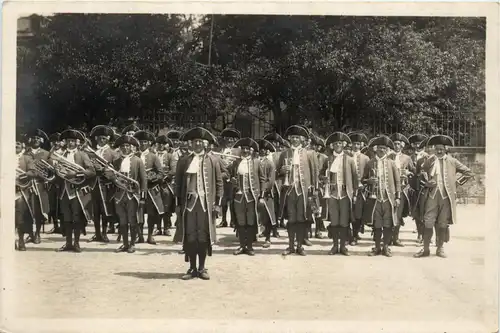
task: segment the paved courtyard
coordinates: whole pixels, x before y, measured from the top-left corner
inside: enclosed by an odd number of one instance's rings
[[[446,245],[447,259],[435,257],[416,259],[411,256],[420,249],[415,241],[413,221],[408,220],[401,233],[405,248],[393,248],[393,258],[367,256],[372,246],[369,231],[363,235],[359,246],[349,247],[351,257],[327,255],[332,240],[313,240],[314,246],[306,248],[307,257],[293,256],[283,258],[280,254],[287,245],[285,230],[281,230],[282,238],[273,240],[272,248],[266,249],[256,246],[256,256],[233,256],[232,252],[237,246],[236,237],[230,228],[218,229],[220,242],[207,262],[211,281],[195,280],[183,281],[178,278],[188,269],[183,256],[176,253],[181,247],[172,243],[172,237],[156,236],[158,245],[138,244],[136,254],[113,253],[118,246],[114,234],[109,245],[104,245],[86,242],[93,234],[88,234],[81,243],[83,252],[79,254],[53,252],[64,243],[62,237],[44,234],[41,245],[28,244],[28,252],[14,252],[16,292],[13,301],[16,316],[27,318],[61,319],[72,318],[122,318],[167,319],[184,318],[222,320],[241,319],[286,320],[403,321],[426,321],[483,322],[494,313],[496,304],[486,298],[486,294],[497,293],[497,289],[484,267],[494,248],[486,245],[485,236],[488,231],[485,206],[458,206],[459,223],[451,229],[452,241]]]

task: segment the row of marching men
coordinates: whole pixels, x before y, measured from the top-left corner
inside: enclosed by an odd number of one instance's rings
[[[66,236],[66,243],[59,251],[81,251],[79,240],[88,221],[93,220],[96,230],[93,240],[107,242],[107,222],[119,223],[123,244],[117,251],[135,252],[135,242],[144,241],[142,234],[145,212],[148,216],[148,243],[154,244],[153,229],[163,219],[168,231],[170,216],[175,211],[180,219],[176,233],[189,262],[193,262],[193,247],[200,258],[201,267],[193,275],[207,276],[202,253],[208,254],[215,239],[215,214],[222,214],[224,225],[227,208],[231,213],[231,221],[237,230],[240,246],[235,254],[254,254],[253,246],[260,226],[264,226],[265,246],[270,246],[270,233],[278,234],[276,228],[286,218],[289,243],[284,255],[295,253],[305,255],[303,246],[307,244],[312,222],[316,222],[316,236],[321,237],[322,217],[330,222],[328,232],[334,243],[330,253],[348,255],[346,243],[355,244],[366,223],[373,227],[375,246],[370,254],[391,256],[389,244],[399,245],[399,227],[405,214],[414,216],[424,248],[417,256],[427,256],[434,226],[436,230],[437,255],[444,256],[443,245],[449,238],[449,224],[455,223],[455,194],[457,171],[462,174],[461,183],[472,177],[470,170],[448,154],[446,149],[454,144],[450,137],[438,135],[428,138],[419,134],[407,138],[400,134],[376,137],[369,141],[363,133],[334,133],[323,141],[301,126],[291,126],[285,133],[286,140],[274,132],[257,142],[249,138],[241,138],[236,130],[227,130],[220,135],[227,140],[225,149],[217,153],[218,141],[207,129],[195,128],[177,136],[177,143],[183,142],[182,146],[172,151],[165,149],[176,144],[168,137],[155,138],[150,132],[127,127],[119,137],[107,126],[96,126],[89,135],[97,141],[95,150],[82,132],[68,130],[53,138],[38,130],[17,141],[18,165],[16,183],[16,226],[19,234],[17,248],[25,251],[24,233],[28,233],[28,241],[40,242],[40,228],[44,220],[51,217],[57,222],[57,211],[62,212],[61,226],[55,225]],[[402,153],[403,146],[411,144],[415,150],[410,157]],[[54,143],[49,152],[40,147],[47,142]],[[152,143],[157,143],[158,147],[153,153]],[[193,160],[201,163],[196,170]],[[202,225],[191,225],[200,219]],[[211,163],[203,164],[207,157]],[[64,140],[64,147],[57,144]],[[426,146],[430,154],[423,152]]]

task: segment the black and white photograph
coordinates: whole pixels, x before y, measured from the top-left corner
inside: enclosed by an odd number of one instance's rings
[[[279,10],[244,11],[247,4],[239,3],[238,11],[196,10],[125,10],[114,4],[110,11],[36,10],[25,4],[21,10],[4,10],[10,41],[5,42],[3,72],[2,145],[2,306],[5,332],[449,332],[498,332],[498,214],[496,134],[498,104],[498,8],[491,4],[442,4],[342,4],[325,4],[325,12],[286,10],[288,2]]]

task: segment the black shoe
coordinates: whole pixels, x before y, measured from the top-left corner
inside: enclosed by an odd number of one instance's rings
[[[413,258],[419,258],[428,257],[430,256],[430,252],[429,250],[421,249],[418,253],[414,254]]]
[[[153,232],[153,236],[163,235],[162,234],[162,233],[161,229],[157,229]]]
[[[273,229],[272,232],[272,237],[275,238],[280,238],[280,236],[279,232],[275,229]]]
[[[298,247],[296,251],[297,254],[301,256],[306,256],[306,255],[305,251],[303,247]]]
[[[403,245],[402,243],[399,239],[395,241],[393,241],[393,246],[402,247],[404,247],[404,243]]]
[[[69,252],[73,251],[73,246],[71,245],[66,244],[64,245],[60,248],[55,251],[57,252]]]
[[[144,238],[142,235],[138,237],[136,242],[137,244],[141,244],[145,242]]]
[[[286,228],[284,221],[281,221],[279,224],[279,228],[283,229],[287,229]]]
[[[291,248],[289,247],[281,254],[284,256],[290,255],[295,253],[295,251],[296,253],[295,248]]]
[[[334,255],[338,253],[339,251],[338,252],[338,247],[334,245],[329,252],[329,255]]]
[[[312,246],[313,245],[311,241],[309,239],[305,239],[304,241],[304,245],[308,246]]]
[[[356,246],[358,244],[358,240],[355,238],[348,244],[351,246]]]
[[[24,242],[21,238],[20,241],[16,242],[16,250],[19,251],[26,251],[26,247]]]
[[[34,243],[35,237],[34,235],[29,235],[29,236],[25,238],[25,243]]]
[[[233,252],[233,255],[240,255],[245,253],[246,251],[247,250],[243,247],[239,247],[238,249]]]
[[[177,252],[179,253],[177,254],[185,254],[185,250],[181,250]]]
[[[103,242],[103,237],[100,235],[95,234],[95,235],[90,238],[87,242]]]
[[[202,279],[203,280],[210,280],[210,277],[208,273],[207,269],[200,269],[202,270],[198,270],[198,277]]]
[[[225,221],[223,220],[218,226],[217,224],[217,228],[229,227],[228,226],[228,225],[227,221]]]
[[[341,252],[339,253],[345,256],[349,256],[348,249],[344,246],[345,247],[341,247],[339,252]]]
[[[40,234],[36,234],[33,242],[35,244],[40,244],[41,242]]]
[[[383,251],[379,248],[375,247],[371,249],[373,250],[367,255],[372,256],[377,256],[381,254],[382,252]]]
[[[102,241],[105,243],[109,243],[110,241],[106,234],[103,234],[102,237]]]
[[[154,236],[148,236],[147,241],[147,243],[153,245],[157,245],[157,244],[154,238],[152,237]]]
[[[135,251],[135,247],[134,245],[130,245],[128,249],[127,248],[127,253],[134,253]]]
[[[48,231],[47,234],[60,234],[61,232],[61,228],[57,227],[57,229],[55,226],[54,228]]]
[[[119,242],[121,242],[121,235],[120,233],[117,237],[116,241]]]
[[[264,248],[268,248],[272,245],[271,244],[270,240],[266,240],[264,244],[261,246]]]
[[[122,245],[117,249],[116,248],[115,253],[127,252],[128,249],[129,248],[124,245]]]
[[[163,235],[166,236],[171,236],[171,232],[170,229],[166,228],[168,229],[165,229]]]
[[[198,275],[198,271],[195,269],[190,268],[181,278],[183,280],[190,280],[197,277]]]
[[[323,236],[321,232],[319,231],[315,233],[315,238],[319,239],[323,239]]]
[[[254,256],[255,254],[255,252],[253,248],[249,248],[246,250],[246,254],[250,256]]]
[[[439,257],[443,258],[447,258],[446,254],[445,253],[443,248],[442,247],[438,247],[436,251],[436,255]]]
[[[75,242],[73,246],[73,251],[76,253],[81,253],[82,251],[78,242]]]
[[[390,248],[388,246],[384,246],[382,252],[383,255],[387,257],[392,257],[392,254]]]

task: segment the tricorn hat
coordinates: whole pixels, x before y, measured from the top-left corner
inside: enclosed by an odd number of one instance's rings
[[[309,131],[305,128],[301,126],[297,125],[293,125],[289,127],[288,127],[286,131],[285,132],[285,137],[288,137],[294,135],[298,136],[302,136],[306,138],[309,138]]]
[[[233,146],[234,148],[245,147],[249,147],[253,149],[256,153],[259,149],[259,146],[256,141],[250,138],[246,137],[247,138],[242,138],[237,141]]]
[[[214,135],[207,130],[207,129],[200,127],[195,127],[188,130],[181,136],[180,140],[183,141],[196,140],[194,139],[204,140],[208,141],[210,143],[214,143],[217,141]]]
[[[181,136],[182,133],[180,131],[176,130],[171,130],[167,132],[166,137],[172,140],[179,140]]]
[[[327,146],[334,142],[343,141],[349,144],[350,142],[351,144],[351,140],[347,134],[340,132],[335,132],[327,137],[326,142],[326,144]]]
[[[359,142],[368,143],[368,138],[364,133],[358,132],[352,132],[348,134],[349,138],[350,136],[351,142]]]
[[[263,139],[261,139],[257,141],[259,147],[259,151],[260,150],[266,149],[272,152],[276,152],[276,148],[272,143],[267,140]]]
[[[117,148],[121,146],[122,145],[127,143],[136,147],[139,147],[139,142],[135,137],[128,135],[121,135],[121,136],[117,138],[114,144],[114,148]]]
[[[109,126],[103,125],[98,125],[93,128],[92,129],[90,133],[90,137],[105,136],[109,138],[110,140],[113,135],[114,135],[114,131]]]
[[[450,136],[444,135],[434,135],[429,138],[426,144],[428,146],[441,145],[450,146],[454,146],[454,141]]]
[[[261,139],[269,141],[273,141],[281,143],[283,143],[283,139],[284,140],[279,134],[275,132],[272,132],[267,134]]]
[[[239,139],[241,138],[241,133],[237,130],[233,128],[227,128],[223,130],[222,130],[220,134],[220,137],[229,137]]]
[[[60,139],[61,133],[57,132],[54,133],[49,136],[49,141],[54,142],[62,140]]]
[[[31,138],[36,136],[42,138],[44,143],[45,143],[49,142],[49,138],[48,136],[43,130],[39,129],[35,129],[35,130],[30,131],[27,133],[29,138]]]
[[[380,136],[373,138],[370,143],[370,147],[377,146],[385,146],[391,149],[394,149],[394,145],[392,141],[388,136],[384,135],[380,135]]]
[[[173,144],[172,140],[165,135],[161,135],[156,138],[156,143],[166,145],[164,144],[169,144],[171,147]]]
[[[403,134],[399,133],[395,133],[391,136],[391,140],[394,142],[398,141],[402,142],[406,145],[409,145],[410,143],[408,139]]]
[[[140,128],[135,124],[131,124],[127,126],[122,130],[122,134],[125,134],[129,132],[136,132],[140,131]]]
[[[84,143],[85,139],[85,135],[81,132],[77,130],[69,129],[64,131],[63,131],[60,136],[60,138],[61,140],[70,139],[80,140],[81,143]]]
[[[154,142],[155,140],[155,136],[151,132],[143,130],[136,132],[134,135],[135,138],[140,141],[149,141]]]
[[[420,143],[428,139],[428,136],[424,134],[414,134],[408,137],[408,139],[409,143],[411,144],[416,143]]]

